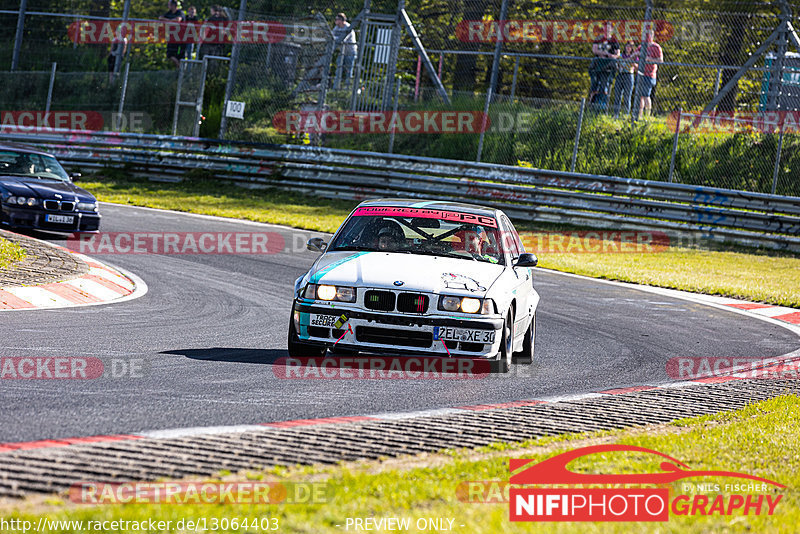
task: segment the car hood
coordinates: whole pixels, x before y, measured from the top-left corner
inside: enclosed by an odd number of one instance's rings
[[[64,182],[12,176],[0,176],[0,186],[17,196],[33,196],[46,199],[57,198],[56,194],[61,195],[63,200],[95,201],[94,197],[86,191],[70,182]]]
[[[334,252],[323,255],[315,265],[310,273],[310,282],[315,283],[335,284],[360,287],[383,288],[431,293],[443,293],[461,295],[483,296],[503,271],[503,266],[472,260],[423,255],[377,252]],[[395,283],[402,282],[401,286]]]

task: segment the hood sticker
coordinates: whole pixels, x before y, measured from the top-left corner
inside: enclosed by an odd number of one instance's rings
[[[460,289],[467,290],[471,292],[484,291],[487,289],[482,286],[474,279],[460,274],[450,273],[442,273],[442,281],[447,289]]]

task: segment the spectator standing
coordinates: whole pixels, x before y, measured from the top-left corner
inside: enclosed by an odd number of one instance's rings
[[[225,52],[224,45],[220,42],[210,42],[199,44],[198,59],[202,59],[205,55],[219,56],[223,56]],[[206,25],[221,25],[227,23],[229,20],[223,8],[218,5],[213,5],[210,9],[210,16],[206,21]],[[216,31],[212,33],[218,36],[222,34],[222,32]]]
[[[346,17],[344,13],[338,13],[335,18],[335,25],[332,31],[335,42],[335,46],[341,45],[340,52],[343,58],[343,79],[347,80],[353,77],[353,73],[354,61],[357,54],[357,42],[355,32],[347,21]]]
[[[618,64],[618,72],[614,88],[614,107],[615,117],[619,117],[621,108],[624,103],[628,115],[631,111],[631,101],[637,57],[636,48],[633,41],[628,41],[622,50]]]
[[[590,102],[596,110],[605,111],[607,107],[610,88],[616,74],[616,61],[619,57],[619,46],[616,40],[610,37],[610,26],[607,25],[604,30],[604,35],[595,41],[592,47],[594,57],[589,68],[589,72],[591,81]]]
[[[177,0],[169,0],[168,5],[168,11],[158,19],[160,20],[175,23],[179,23],[184,22],[185,18],[183,11],[179,9]],[[183,54],[185,50],[180,43],[173,42],[168,39],[166,51],[167,59],[172,62],[177,69],[180,65],[180,60],[183,59]]]
[[[652,108],[652,101],[653,91],[656,84],[658,65],[663,62],[663,52],[661,46],[654,41],[654,30],[648,29],[645,34],[645,42],[641,45],[637,51],[637,55],[646,54],[646,62],[644,68],[644,72],[639,71],[637,79],[637,95],[639,98],[637,113],[637,119],[641,116],[643,111],[645,115],[650,115]]]
[[[191,6],[186,9],[185,23],[190,24],[198,24],[199,22],[197,15],[197,11],[195,6]],[[181,55],[187,59],[193,59],[194,49],[194,43],[190,42],[185,42],[181,45],[183,54],[178,55]]]

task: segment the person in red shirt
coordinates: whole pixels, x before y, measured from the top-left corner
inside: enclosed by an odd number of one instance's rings
[[[645,34],[645,42],[637,51],[637,55],[641,55],[643,46],[645,47],[646,61],[644,68],[644,72],[638,71],[637,88],[637,94],[639,97],[639,104],[637,114],[637,118],[641,116],[642,110],[644,110],[645,115],[650,115],[652,108],[652,93],[655,86],[657,77],[658,65],[663,62],[663,52],[661,46],[654,41],[654,31],[650,28]]]

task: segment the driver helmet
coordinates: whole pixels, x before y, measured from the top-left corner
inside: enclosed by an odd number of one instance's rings
[[[377,241],[376,245],[379,250],[395,250],[405,237],[402,229],[398,223],[393,221],[384,221],[380,229],[377,234]]]

